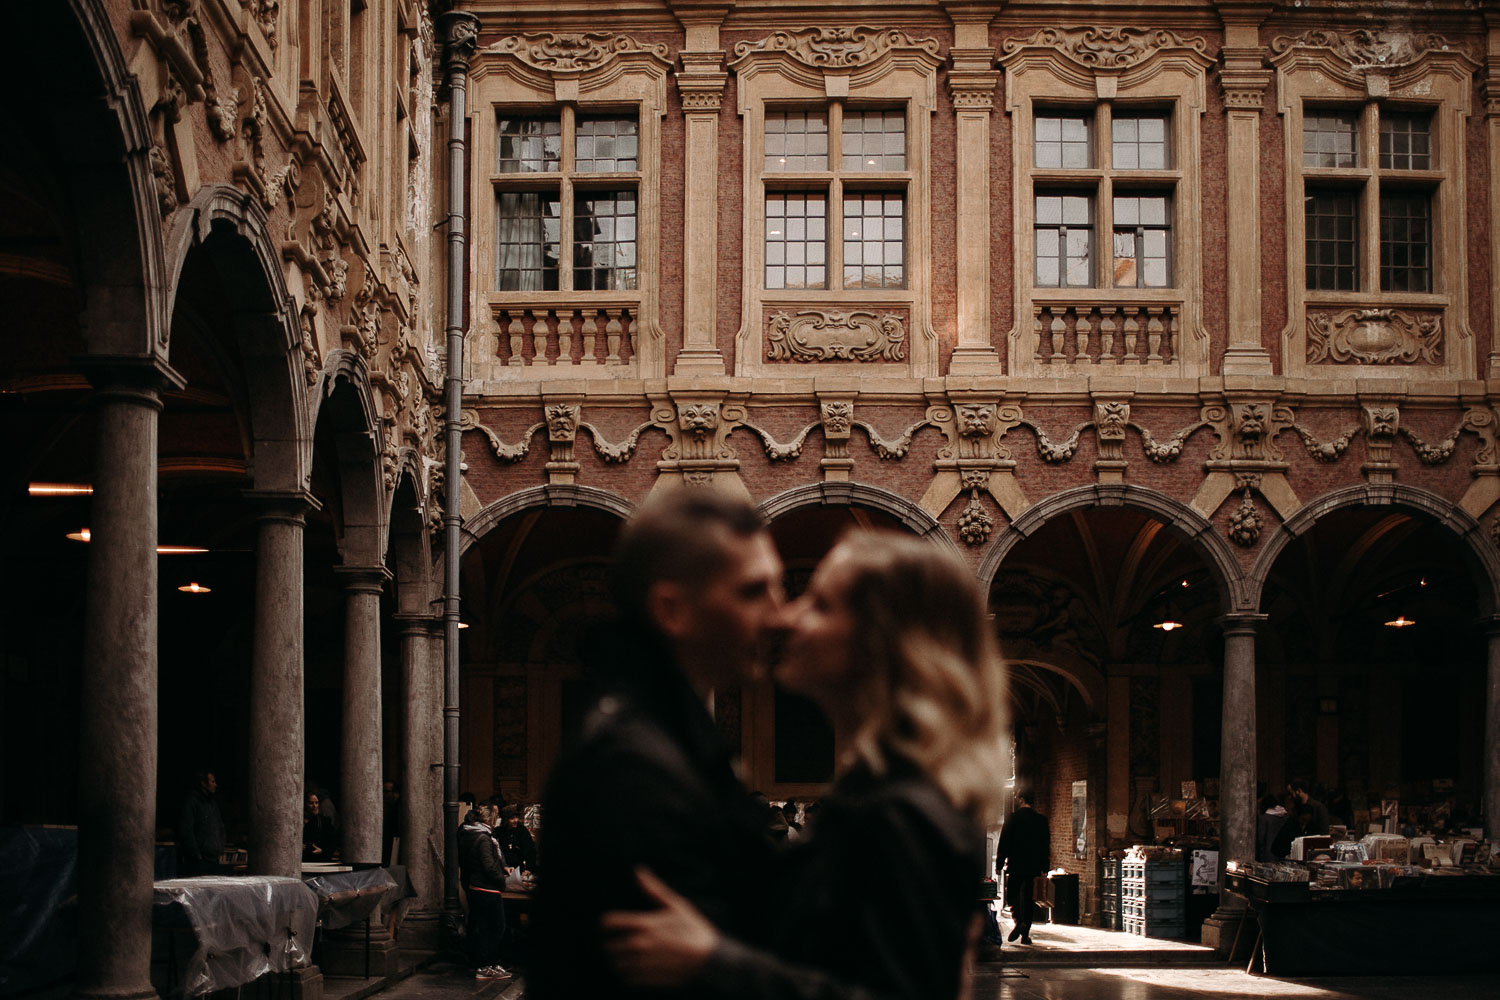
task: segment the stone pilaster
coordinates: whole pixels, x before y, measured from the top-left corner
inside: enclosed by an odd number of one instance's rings
[[[343,831],[343,862],[381,862],[383,789],[380,635],[380,598],[390,573],[382,567],[340,567],[336,571],[344,583],[346,600],[345,665],[343,683],[343,707],[340,814]]]
[[[675,73],[685,118],[684,155],[685,213],[684,254],[684,344],[673,369],[677,375],[725,375],[725,360],[717,344],[717,271],[719,259],[717,217],[719,173],[718,158],[718,121],[727,74],[723,68],[724,53],[716,49],[681,52],[682,69]]]
[[[957,344],[949,366],[949,374],[999,374],[1000,357],[990,340],[990,249],[991,245],[990,122],[999,81],[994,49],[989,46],[988,25],[995,11],[978,6],[947,11],[955,24],[955,42],[950,54],[948,80],[956,121]]]
[[[1226,191],[1226,272],[1229,336],[1223,362],[1223,375],[1273,375],[1270,353],[1261,340],[1261,300],[1259,123],[1272,72],[1264,67],[1264,54],[1258,38],[1259,25],[1270,10],[1269,5],[1226,3],[1219,7],[1226,31],[1220,75],[1226,118],[1228,160],[1233,174]]]
[[[1500,233],[1500,171],[1495,165],[1500,163],[1500,24],[1492,23],[1488,30],[1485,75],[1481,88],[1484,104],[1485,133],[1490,167],[1488,172],[1489,192],[1489,233]],[[1492,380],[1500,378],[1500,310],[1492,309],[1490,318],[1491,334],[1490,350],[1485,370],[1485,377]],[[1490,302],[1500,302],[1500,255],[1492,253],[1490,257]],[[1487,18],[1493,18],[1494,14],[1487,14]]]
[[[96,389],[97,428],[86,586],[86,628],[81,689],[79,801],[84,804],[78,844],[78,936],[76,994],[81,997],[118,999],[155,997],[150,978],[151,922],[157,763],[158,608],[157,603],[157,435],[164,373],[148,363],[101,367],[89,372]]]
[[[1220,618],[1225,644],[1221,728],[1220,809],[1220,884],[1224,865],[1229,859],[1254,860],[1256,809],[1256,630],[1269,616],[1244,611]],[[1245,900],[1222,892],[1218,909],[1204,924],[1202,942],[1225,952],[1230,946],[1239,923],[1244,918]]]
[[[250,869],[254,875],[300,876],[304,787],[304,582],[303,551],[306,511],[316,507],[316,501],[306,493],[251,493],[251,499],[261,504],[256,551],[256,587],[250,697],[250,759],[256,763],[248,775],[251,824]]]

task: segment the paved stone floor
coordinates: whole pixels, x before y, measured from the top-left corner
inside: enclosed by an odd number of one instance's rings
[[[981,965],[976,972],[972,1000],[1231,1000],[1268,997],[1289,1000],[1419,1000],[1440,995],[1445,1000],[1494,1000],[1500,993],[1500,981],[1494,976],[1277,979],[1248,975],[1243,970],[1222,967],[1081,968]],[[378,995],[381,1000],[520,1000],[525,991],[521,978],[503,983],[473,981],[471,972],[438,962],[397,983]]]

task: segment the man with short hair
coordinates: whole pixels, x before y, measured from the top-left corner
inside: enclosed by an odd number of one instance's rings
[[[176,834],[182,876],[192,876],[218,874],[222,871],[219,859],[226,845],[225,825],[216,795],[217,785],[215,773],[203,769],[195,774],[195,786],[185,798]]]
[[[1313,836],[1311,835],[1326,836],[1331,832],[1331,818],[1328,808],[1320,801],[1311,797],[1308,782],[1299,779],[1291,782],[1291,790],[1301,813],[1305,816],[1302,831],[1302,835]]]
[[[997,848],[996,866],[1006,871],[1006,894],[1015,924],[1007,939],[1013,943],[1019,938],[1026,946],[1031,944],[1030,930],[1033,922],[1035,903],[1034,879],[1048,870],[1050,862],[1050,830],[1047,820],[1033,809],[1030,792],[1018,792],[1015,797],[1016,809],[1002,829]]]
[[[543,802],[539,866],[545,874],[538,887],[527,993],[537,999],[616,994],[620,989],[601,950],[600,915],[606,911],[649,907],[634,876],[637,865],[649,868],[730,935],[753,938],[765,923],[764,875],[770,860],[764,805],[756,810],[731,767],[731,755],[715,727],[710,706],[715,688],[734,688],[758,675],[765,643],[782,604],[781,564],[763,518],[748,501],[710,488],[682,487],[648,501],[621,531],[611,572],[611,590],[622,620],[588,647],[584,657],[597,689],[574,742],[558,762]]]

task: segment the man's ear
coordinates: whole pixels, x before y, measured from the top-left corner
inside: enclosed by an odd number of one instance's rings
[[[645,608],[650,621],[663,635],[673,640],[681,639],[687,632],[690,622],[690,602],[687,590],[678,582],[667,580],[659,580],[652,584],[646,594]]]

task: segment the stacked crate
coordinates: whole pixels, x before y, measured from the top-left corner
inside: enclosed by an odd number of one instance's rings
[[[1127,859],[1121,862],[1121,886],[1120,911],[1124,930],[1137,935],[1164,938],[1182,938],[1186,932],[1186,873],[1182,859],[1152,860],[1139,861]]]
[[[1121,861],[1117,858],[1100,858],[1099,865],[1100,904],[1101,928],[1118,931],[1122,928],[1121,917]]]

